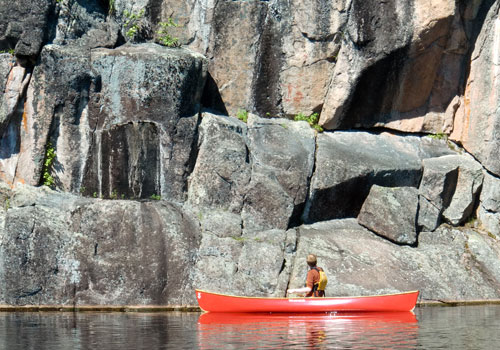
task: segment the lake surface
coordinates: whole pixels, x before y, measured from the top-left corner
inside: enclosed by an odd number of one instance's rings
[[[500,305],[484,306],[437,307],[417,308],[414,313],[299,315],[226,315],[191,313],[92,313],[88,312],[34,313],[27,312],[9,313],[0,313],[0,349],[122,349],[275,349],[280,348],[297,349],[500,349]]]

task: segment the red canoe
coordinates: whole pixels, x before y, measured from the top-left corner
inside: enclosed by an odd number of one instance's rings
[[[314,298],[276,298],[254,297],[246,297],[227,295],[208,292],[200,290],[196,290],[196,297],[200,307],[203,311],[210,312],[241,312],[245,313],[254,312],[285,312],[290,313],[313,312],[382,312],[405,311],[412,311],[415,307],[419,292],[415,291],[395,294],[372,296],[346,297]]]

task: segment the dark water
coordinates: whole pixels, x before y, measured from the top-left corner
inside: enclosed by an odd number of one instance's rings
[[[0,313],[0,349],[118,349],[122,350],[133,349],[316,349],[500,349],[500,305],[445,308],[417,308],[414,315],[410,313],[382,314],[281,315],[226,315],[186,313]]]

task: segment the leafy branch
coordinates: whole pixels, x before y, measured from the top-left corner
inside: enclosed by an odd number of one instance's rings
[[[167,22],[160,22],[159,24],[159,28],[157,32],[158,38],[159,43],[165,46],[170,47],[175,47],[179,46],[179,39],[174,37],[169,34],[169,28],[174,27],[178,27],[179,25],[178,24],[174,22],[172,18],[169,18]]]
[[[42,172],[43,176],[43,185],[50,187],[51,187],[55,184],[55,180],[51,174],[51,172],[55,158],[56,158],[56,153],[54,148],[51,142],[49,141],[46,146],[45,159],[43,166]]]

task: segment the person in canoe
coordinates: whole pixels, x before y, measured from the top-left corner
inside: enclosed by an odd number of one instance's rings
[[[302,288],[294,289],[288,289],[287,292],[289,294],[299,294],[306,293],[306,297],[325,297],[325,289],[327,282],[327,278],[325,273],[321,267],[317,267],[317,257],[313,254],[309,254],[306,260],[309,267],[310,268],[307,274],[306,281],[306,286]]]

